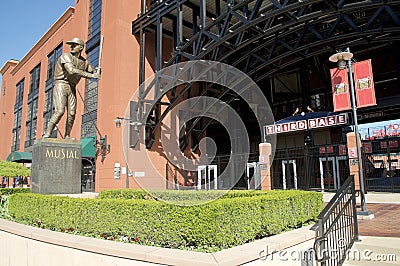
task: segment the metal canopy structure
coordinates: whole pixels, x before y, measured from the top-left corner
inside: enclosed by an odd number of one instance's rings
[[[139,77],[141,85],[145,78],[146,42],[150,34],[154,40],[155,60],[153,69],[156,73],[164,67],[183,61],[200,60],[209,60],[223,62],[241,70],[258,83],[267,84],[266,80],[273,78],[275,74],[297,69],[301,71],[306,64],[329,82],[327,75],[327,55],[346,47],[352,47],[352,51],[365,52],[400,40],[400,1],[365,1],[329,0],[325,1],[309,0],[168,0],[147,1],[142,0],[142,12],[132,24],[132,32],[140,41],[141,48]],[[166,113],[183,97],[189,97],[191,84],[187,84],[177,95],[173,92],[167,101],[161,102],[154,97],[148,98],[149,91],[154,90],[151,95],[157,95],[159,83],[155,82],[146,88],[141,88],[139,98],[130,113],[135,117],[133,120],[146,125],[148,147],[151,147],[155,132]],[[183,138],[196,128],[203,132],[207,126],[201,119],[189,126]],[[225,98],[229,102],[237,96],[228,97],[222,89],[218,97],[210,86],[204,86],[202,94],[208,94],[211,89],[215,97]],[[167,55],[163,53],[166,43],[173,48]],[[167,105],[162,113],[159,108],[160,104]],[[267,95],[270,101],[274,103],[274,95]]]

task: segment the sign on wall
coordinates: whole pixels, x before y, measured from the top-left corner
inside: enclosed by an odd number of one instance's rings
[[[341,114],[331,116],[316,118],[309,119],[290,122],[280,124],[270,125],[264,126],[264,131],[265,135],[268,135],[282,133],[286,133],[296,131],[300,131],[319,128],[335,126],[344,125],[348,123],[348,117],[346,112]]]

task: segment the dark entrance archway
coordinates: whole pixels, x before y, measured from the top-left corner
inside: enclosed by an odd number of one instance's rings
[[[132,25],[132,32],[140,44],[140,84],[144,82],[146,59],[154,72],[179,62],[197,60],[210,60],[222,62],[236,67],[251,77],[263,91],[273,110],[276,121],[302,111],[333,111],[329,68],[336,67],[328,63],[328,56],[335,52],[350,47],[356,60],[372,59],[377,100],[378,106],[359,110],[359,123],[388,119],[400,115],[400,93],[397,88],[400,84],[400,52],[397,48],[400,44],[400,1],[355,1],[337,0],[319,1],[311,0],[307,1],[289,0],[278,1],[264,0],[200,0],[150,1],[142,0],[142,11]],[[246,110],[236,100],[238,96],[233,93],[227,93],[225,88],[204,83],[199,85],[186,84],[183,89],[174,90],[161,101],[153,103],[145,109],[141,109],[140,99],[145,99],[148,93],[156,94],[162,84],[152,84],[141,90],[138,104],[133,107],[140,123],[146,126],[146,141],[148,148],[152,148],[157,130],[160,126],[163,118],[177,103],[194,95],[210,95],[220,98],[244,114]],[[191,122],[180,138],[184,150],[190,142],[192,149],[197,147],[200,136],[219,137],[212,128],[213,124],[202,118]],[[257,132],[249,136],[256,142],[260,140]],[[252,152],[257,152],[258,148],[255,144]],[[251,119],[249,119],[248,128],[252,128]]]

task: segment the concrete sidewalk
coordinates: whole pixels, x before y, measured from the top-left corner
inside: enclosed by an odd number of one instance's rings
[[[383,237],[361,236],[360,241],[355,243],[352,248],[347,254],[349,255],[343,265],[389,265],[400,265],[400,238],[388,237]]]
[[[396,193],[378,192],[369,192],[365,194],[366,202],[367,203],[385,203],[396,204],[400,204],[400,193]],[[326,192],[322,192],[324,201],[329,202],[335,194],[335,193]],[[357,197],[357,203],[360,204],[360,197]]]

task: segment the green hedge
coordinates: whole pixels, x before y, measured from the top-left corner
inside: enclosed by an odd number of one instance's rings
[[[135,199],[158,200],[170,201],[178,203],[199,203],[218,198],[227,198],[250,197],[263,196],[276,197],[280,197],[280,195],[290,195],[290,193],[299,193],[295,191],[286,191],[284,192],[277,190],[268,191],[264,190],[232,190],[228,191],[224,190],[211,190],[207,191],[201,190],[148,190],[148,191],[141,189],[117,189],[115,190],[105,190],[100,192],[98,198],[101,199]]]
[[[154,200],[92,199],[82,199],[33,194],[17,194],[10,196],[8,210],[10,215],[19,222],[59,231],[68,231],[89,236],[133,242],[141,244],[184,249],[192,249],[200,251],[214,251],[242,244],[264,237],[302,226],[316,220],[317,216],[323,208],[323,202],[321,193],[298,191],[278,191],[251,197],[229,197],[210,202],[206,204],[193,206],[179,206]]]
[[[0,188],[0,197],[4,195],[9,195],[17,193],[28,193],[30,192],[30,188]]]
[[[31,189],[27,188],[0,188],[0,217],[3,218],[10,218],[8,214],[8,201],[9,195],[15,194],[18,193],[29,193]]]
[[[99,193],[98,198],[101,199],[149,199],[145,196],[150,194],[144,190],[140,189],[116,189],[114,190],[104,190]]]

